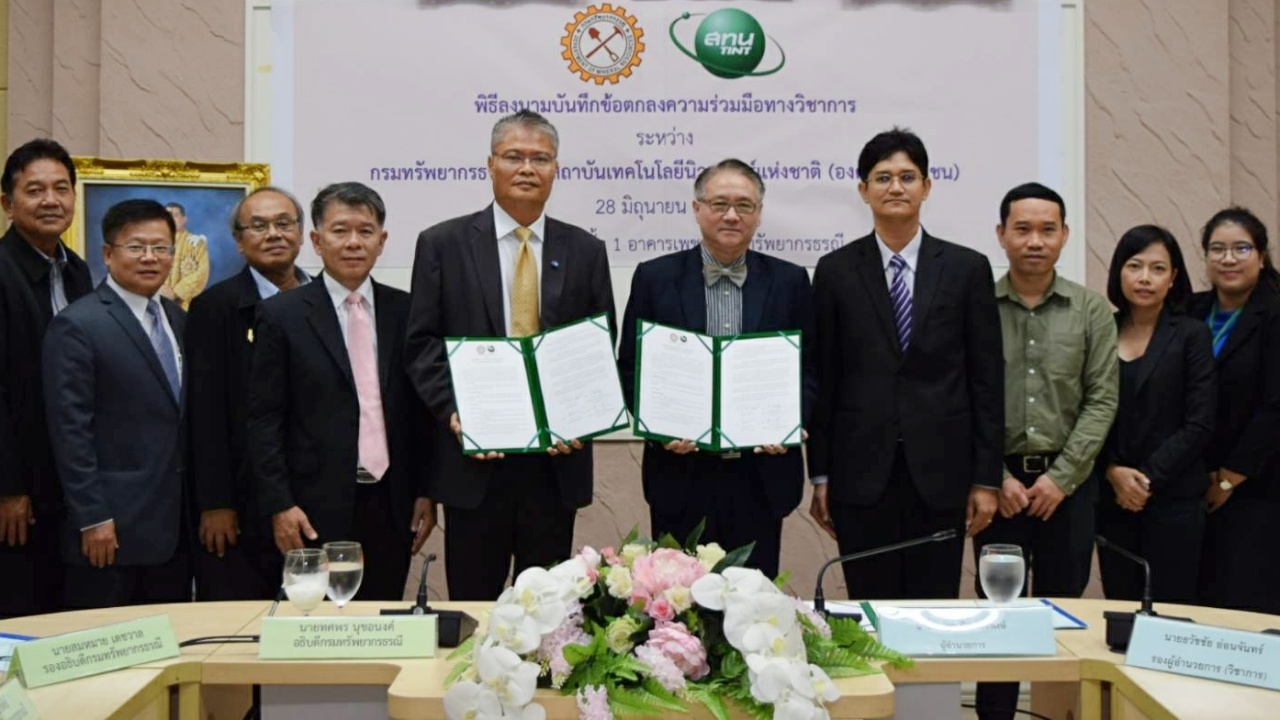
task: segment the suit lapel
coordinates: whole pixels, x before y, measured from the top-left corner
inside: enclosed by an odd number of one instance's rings
[[[298,291],[306,293],[307,309],[307,320],[322,343],[342,372],[342,375],[353,390],[355,386],[349,355],[343,339],[335,308],[325,283],[320,277]]]
[[[561,322],[558,312],[560,299],[567,270],[566,264],[568,260],[566,244],[552,220],[547,218],[543,227],[546,237],[542,238],[542,266],[540,272],[541,298],[539,315],[542,329],[553,327]]]
[[[397,338],[397,319],[393,313],[392,304],[386,288],[378,283],[371,281],[375,298],[375,323],[377,335],[377,359],[380,387],[385,398],[388,387],[388,379],[391,373],[391,363]]]
[[[1144,384],[1149,378],[1169,345],[1175,333],[1174,320],[1169,316],[1169,312],[1166,308],[1160,315],[1155,330],[1141,361],[1139,365],[1135,386],[1135,394],[1141,391]]]
[[[1235,327],[1230,332],[1226,344],[1218,358],[1219,363],[1223,362],[1243,345],[1248,339],[1261,325],[1262,317],[1266,309],[1266,299],[1264,295],[1268,291],[1263,288],[1255,288],[1244,307]]]
[[[742,333],[760,332],[762,318],[771,287],[772,278],[767,266],[757,254],[749,251],[747,255],[747,277],[742,289],[743,314],[742,323]]]
[[[146,330],[121,296],[120,296],[104,282],[98,287],[98,295],[102,302],[107,305],[107,312],[121,327],[139,352],[143,356],[166,395],[178,405],[178,398],[174,397],[168,380]],[[179,332],[171,325],[175,336],[179,336]]]
[[[880,323],[883,332],[894,352],[901,356],[901,352],[891,306],[889,300],[889,290],[883,263],[874,233],[857,241],[858,247],[856,260],[857,268],[870,303]]]
[[[695,248],[686,252],[683,270],[677,277],[676,288],[684,316],[684,326],[691,331],[706,333],[706,305],[705,282],[702,270],[701,248]]]
[[[475,216],[467,244],[470,251],[475,279],[481,290],[484,303],[491,326],[491,333],[495,336],[505,336],[505,311],[502,301],[502,286],[503,278],[498,253],[496,232],[493,220],[493,210],[491,205]]]
[[[912,338],[922,337],[915,332],[924,326],[942,274],[943,262],[941,256],[943,252],[943,245],[928,234],[922,232],[921,246],[919,251],[914,286],[912,290]]]

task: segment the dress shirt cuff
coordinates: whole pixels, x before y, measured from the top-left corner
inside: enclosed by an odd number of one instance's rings
[[[987,484],[983,483],[974,483],[973,486],[975,488],[979,488],[986,489],[994,491],[1000,491],[1001,487]]]
[[[82,532],[114,522],[114,518],[107,518],[109,519],[96,523],[80,528],[81,533]]]
[[[1016,477],[1007,466],[1002,465],[1003,477],[1002,475],[1001,486],[1004,478],[1012,478]]]
[[[822,485],[826,485],[829,479],[827,475],[818,475],[810,478],[810,484],[815,486]]]

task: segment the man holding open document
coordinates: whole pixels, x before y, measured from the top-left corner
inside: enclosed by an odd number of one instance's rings
[[[703,540],[731,547],[756,543],[748,564],[774,577],[778,571],[782,521],[800,502],[803,488],[802,426],[817,383],[799,344],[810,337],[810,282],[804,268],[748,249],[760,221],[765,187],[760,177],[748,164],[730,158],[704,170],[696,179],[694,207],[703,238],[700,246],[642,263],[636,269],[620,335],[619,368],[638,434],[646,438],[641,475],[654,537],[670,532],[682,541],[702,519],[707,520]]]

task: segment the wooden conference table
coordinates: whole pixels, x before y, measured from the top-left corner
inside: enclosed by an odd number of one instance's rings
[[[1105,703],[1113,720],[1194,718],[1280,718],[1280,692],[1272,691],[1122,666],[1123,656],[1108,650],[1104,642],[1103,610],[1132,610],[1135,603],[1097,600],[1054,601],[1089,625],[1089,629],[1058,631],[1056,656],[1033,658],[947,658],[919,660],[913,669],[837,681],[843,696],[829,707],[833,720],[892,717],[895,687],[912,684],[1015,680],[1032,683],[1033,709],[1052,718],[1101,719]],[[180,657],[28,691],[34,706],[45,720],[128,720],[169,718],[173,695],[180,720],[241,720],[251,685],[386,685],[389,717],[397,719],[444,720],[442,682],[452,664],[443,659],[450,650],[442,648],[436,659],[321,661],[262,661],[257,658],[257,644],[221,644],[185,646]],[[125,607],[28,617],[0,622],[0,632],[48,636],[167,612],[179,642],[197,637],[256,634],[271,603],[254,601]],[[1160,604],[1157,612],[1190,617],[1201,623],[1255,631],[1280,626],[1279,616]],[[539,700],[552,720],[574,719],[578,715],[573,698],[539,690]],[[440,607],[466,610],[485,624],[489,603],[439,603]],[[345,615],[374,615],[379,608],[405,604],[357,602],[348,605]],[[277,615],[297,614],[287,602],[280,605]],[[692,717],[709,720],[710,715],[696,705]],[[333,607],[326,603],[318,613],[333,614]]]

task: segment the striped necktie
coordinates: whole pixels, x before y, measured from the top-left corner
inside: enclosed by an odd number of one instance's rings
[[[893,272],[890,295],[900,347],[904,354],[909,347],[911,336],[912,297],[904,273],[906,262],[900,255],[895,254],[891,259],[889,264]]]

